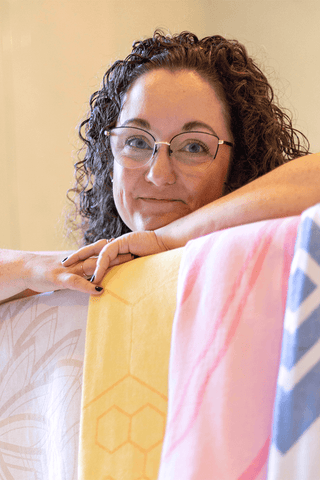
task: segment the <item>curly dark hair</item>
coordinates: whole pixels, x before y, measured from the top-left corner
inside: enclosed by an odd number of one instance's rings
[[[113,198],[111,177],[113,168],[113,156],[104,130],[115,126],[120,113],[124,95],[136,79],[148,71],[164,68],[173,71],[184,69],[195,71],[212,85],[228,109],[228,115],[234,143],[233,154],[227,182],[226,193],[230,192],[261,176],[282,164],[309,153],[309,142],[301,132],[293,128],[291,118],[275,104],[273,89],[269,84],[267,78],[249,56],[244,46],[235,40],[227,40],[220,36],[206,37],[200,40],[190,32],[169,36],[157,30],[151,38],[135,42],[131,53],[123,60],[116,61],[105,73],[101,88],[90,97],[90,112],[79,128],[79,135],[84,144],[81,150],[85,155],[75,164],[76,174],[76,183],[74,188],[68,191],[68,196],[75,205],[75,212],[71,220],[74,226],[81,229],[82,243],[87,244],[102,238],[116,237],[130,231],[117,212]]]

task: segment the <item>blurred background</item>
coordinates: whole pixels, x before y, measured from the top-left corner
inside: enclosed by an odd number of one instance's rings
[[[217,34],[243,42],[267,75],[277,94],[281,105],[291,110],[295,125],[309,137],[312,152],[320,151],[320,0],[134,0],[0,0],[0,142],[1,147],[0,160],[0,247],[27,250],[53,250],[72,248],[72,241],[63,235],[63,214],[66,204],[66,192],[73,182],[73,165],[79,145],[77,138],[77,126],[87,110],[89,97],[99,86],[104,72],[110,63],[127,55],[133,42],[152,35],[155,28],[161,28],[170,33],[190,30],[200,37]]]

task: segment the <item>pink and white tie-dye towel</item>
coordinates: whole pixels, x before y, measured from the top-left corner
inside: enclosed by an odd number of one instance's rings
[[[169,375],[169,396],[168,417],[158,480],[266,480],[267,464],[272,426],[272,418],[280,356],[287,287],[297,230],[300,217],[291,217],[283,219],[271,220],[238,227],[206,236],[191,242],[186,247],[180,269],[178,288],[178,301],[173,328]]]

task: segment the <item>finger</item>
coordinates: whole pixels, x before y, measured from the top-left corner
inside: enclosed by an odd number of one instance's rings
[[[67,267],[86,259],[90,257],[99,255],[101,251],[110,241],[103,239],[91,244],[83,247],[67,257],[61,262],[63,266]]]
[[[92,282],[99,284],[102,280],[106,273],[107,269],[111,266],[111,262],[115,262],[119,254],[119,244],[120,244],[119,240],[113,243],[106,244],[100,253],[97,260],[95,272],[94,271]]]
[[[91,257],[83,261],[78,263],[73,266],[69,267],[69,271],[85,278],[91,277],[93,274],[95,270],[97,261],[97,257]]]
[[[132,260],[135,258],[134,255],[130,254],[119,254],[115,259],[111,261],[109,267],[110,267],[122,264]]]
[[[93,274],[96,268],[97,260],[98,257],[90,257],[84,261],[77,264],[73,267],[71,267],[73,272],[85,278],[92,277]],[[134,256],[130,254],[119,254],[115,259],[110,262],[109,268],[118,265],[125,263],[132,260]]]
[[[95,296],[99,295],[103,292],[103,288],[90,282],[84,278],[78,275],[70,273],[65,273],[59,275],[57,284],[62,287],[68,289],[75,290]]]
[[[148,255],[156,253],[160,253],[161,249],[156,240],[156,236],[154,232],[145,231],[143,232],[134,232],[126,234],[107,244],[103,247],[98,257],[96,269],[93,275],[94,279],[93,278],[94,283],[99,284],[102,280],[107,270],[111,265],[111,263],[119,256],[128,254],[142,256]]]

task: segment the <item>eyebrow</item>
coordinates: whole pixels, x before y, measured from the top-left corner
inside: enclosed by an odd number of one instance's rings
[[[187,123],[182,127],[183,132],[184,131],[188,131],[193,130],[200,128],[204,128],[208,130],[214,134],[217,135],[217,134],[212,128],[212,127],[207,124],[203,122],[197,121],[192,121]]]
[[[142,128],[151,129],[151,126],[148,121],[138,118],[132,118],[127,120],[120,126],[125,126],[129,124],[134,124]]]
[[[213,130],[211,126],[203,122],[199,121],[192,121],[185,123],[182,128],[182,131],[189,131],[197,129],[201,129],[205,128],[211,132],[215,135],[217,135],[217,133]],[[132,118],[127,120],[120,126],[125,126],[129,124],[133,124],[139,127],[146,129],[151,130],[151,126],[149,122],[143,119],[139,118]]]

